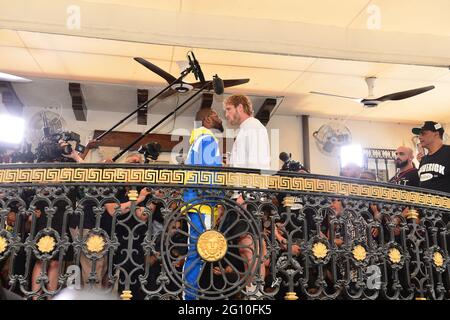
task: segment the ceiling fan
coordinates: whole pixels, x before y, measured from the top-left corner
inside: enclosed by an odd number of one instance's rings
[[[203,85],[201,82],[189,83],[181,81],[181,82],[175,84],[169,89],[158,97],[161,99],[163,99],[167,97],[176,93],[184,93],[193,89],[200,89]],[[138,62],[161,77],[166,80],[169,84],[175,81],[177,78],[155,65],[144,59],[139,57],[135,57],[134,60]],[[239,85],[249,82],[250,79],[230,79],[226,80],[222,80],[225,88]]]
[[[374,85],[376,77],[366,77],[365,80],[367,84],[369,93],[367,98],[358,98],[338,95],[320,92],[312,91],[309,93],[315,94],[336,97],[343,98],[355,101],[362,104],[363,106],[368,108],[375,107],[379,104],[386,101],[402,100],[426,92],[435,88],[433,85],[394,93],[389,94],[376,98],[373,93]]]

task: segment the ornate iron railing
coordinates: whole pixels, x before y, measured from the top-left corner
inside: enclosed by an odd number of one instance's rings
[[[0,254],[3,282],[9,289],[29,299],[44,299],[53,297],[66,287],[94,287],[119,295],[124,299],[342,299],[448,299],[450,291],[449,254],[448,250],[450,195],[413,188],[367,181],[287,172],[258,172],[253,170],[181,166],[39,164],[0,166]]]

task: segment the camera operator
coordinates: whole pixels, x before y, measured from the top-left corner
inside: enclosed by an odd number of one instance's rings
[[[29,190],[25,196],[30,203],[34,197],[40,198],[43,196],[50,200],[51,206],[49,209],[48,201],[38,200],[35,204],[36,208],[32,216],[30,215],[29,220],[34,218],[36,221],[34,230],[29,230],[35,238],[39,231],[48,227],[48,219],[51,219],[50,225],[60,236],[70,234],[68,227],[71,228],[78,226],[79,217],[68,213],[68,210],[75,208],[78,190],[74,188],[67,189],[61,188],[56,190],[42,190],[40,194],[36,194],[36,190]],[[74,133],[65,133],[49,135],[44,127],[44,137],[36,150],[38,162],[56,163],[65,162],[84,162],[77,150],[81,149],[71,147],[70,141],[79,141],[79,136]],[[40,260],[36,260],[32,272],[32,291],[38,295],[42,289],[43,282],[39,281],[41,274],[46,272],[48,279],[47,288],[49,292],[53,292],[57,290],[58,286],[58,282],[60,263],[71,259],[72,252],[70,251],[65,253],[62,259],[58,259],[58,255],[54,255],[47,264],[47,270],[44,270],[44,263]],[[64,224],[64,216],[68,215],[68,224]],[[51,211],[47,212],[48,209],[56,210],[51,216]],[[73,206],[70,209],[69,205]]]
[[[50,133],[50,128],[44,126],[44,136],[42,140],[36,148],[36,154],[37,162],[84,162],[84,160],[79,153],[84,154],[87,148],[80,144],[80,135],[74,132],[68,132],[68,131],[57,133]],[[72,147],[71,142],[76,142],[75,147]]]

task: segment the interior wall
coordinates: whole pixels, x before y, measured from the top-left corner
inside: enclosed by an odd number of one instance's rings
[[[73,111],[71,109],[64,108],[57,110],[48,110],[60,115],[65,125],[63,130],[77,132],[80,136],[81,144],[86,144],[93,136],[95,130],[107,130],[127,115],[127,113],[111,112],[89,110],[88,117],[88,121],[84,122],[80,121],[76,121]],[[174,132],[178,135],[188,135],[193,126],[193,117],[177,116],[167,120],[152,133],[168,134]],[[24,117],[27,122],[27,130],[26,135],[36,147],[38,138],[42,136],[41,122],[32,123],[32,118],[36,119],[36,114],[46,109],[35,107],[26,107],[24,110]],[[137,132],[143,133],[163,118],[163,115],[157,115],[149,114],[147,120],[147,125],[138,125],[136,117],[132,117],[115,129],[116,131]],[[90,162],[97,162],[104,158],[111,157],[118,153],[119,149],[111,147],[101,147],[100,150],[95,150],[85,159]],[[170,156],[162,155],[161,161],[169,161]],[[37,125],[38,129],[34,129]]]
[[[37,107],[24,107],[24,117],[27,122],[27,130],[26,135],[35,148],[39,139],[42,135],[42,121],[36,121],[36,115],[43,110],[47,110],[59,115],[64,125],[63,130],[72,131],[80,134],[81,143],[86,144],[93,136],[95,130],[106,130],[127,115],[127,113],[111,112],[93,110],[89,110],[88,117],[88,121],[84,122],[80,121],[76,121],[73,111],[66,107],[58,109],[45,109]],[[267,126],[272,152],[272,169],[277,170],[281,167],[282,163],[279,159],[279,153],[284,151],[292,154],[292,159],[301,161],[302,157],[301,134],[301,124],[297,116],[279,116],[275,115],[270,120]],[[191,116],[178,116],[176,117],[171,117],[167,120],[158,128],[152,133],[171,134],[174,136],[174,140],[178,140],[179,136],[189,137],[191,131],[194,127],[194,118]],[[163,118],[165,115],[152,114],[148,114],[148,123],[146,126],[138,125],[135,117],[132,117],[114,130],[118,131],[139,132],[143,133]],[[96,162],[100,161],[104,158],[111,157],[119,152],[119,148],[109,147],[102,147],[97,150],[92,151],[86,160],[90,162]],[[182,145],[178,145],[172,154],[168,153],[162,153],[159,160],[165,162],[176,163],[175,158],[179,153],[181,148],[187,154],[188,140],[187,138]],[[230,140],[227,141],[228,145],[227,150],[220,150],[224,153],[231,150],[232,142],[238,131],[229,129],[224,132]],[[227,129],[226,120],[222,121],[226,130]]]
[[[367,121],[358,121],[350,120],[346,121],[314,117],[310,117],[310,131],[309,131],[311,142],[310,146],[311,160],[311,173],[330,175],[339,175],[340,169],[339,157],[330,157],[323,154],[319,151],[312,134],[324,124],[333,121],[341,122],[350,130],[353,144],[359,144],[364,148],[378,148],[395,149],[402,145],[410,147],[414,150],[411,129],[414,125],[408,124]]]
[[[291,159],[298,161],[303,162],[302,141],[302,136],[301,119],[297,116],[291,116],[275,115],[270,120],[267,125],[272,150],[271,155],[272,160],[271,167],[274,170],[279,170],[283,163],[279,159],[280,152],[284,152],[291,153]]]

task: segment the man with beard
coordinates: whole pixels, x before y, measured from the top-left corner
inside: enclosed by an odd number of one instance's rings
[[[247,168],[263,170],[267,170],[271,168],[270,145],[267,130],[261,122],[253,116],[254,111],[251,100],[246,95],[231,95],[223,103],[226,118],[228,123],[234,126],[239,125],[239,132],[233,145],[230,160],[230,167]],[[248,268],[252,263],[254,255],[264,255],[265,248],[265,242],[263,242],[262,253],[258,252],[253,239],[251,235],[247,233],[240,237],[239,241],[240,249],[240,254],[246,262],[245,266]],[[252,293],[256,292],[256,295],[261,295],[254,283],[254,279],[249,279],[246,287],[246,291]],[[246,205],[242,195],[235,193],[236,203],[246,208]],[[261,278],[265,279],[265,268],[263,263],[260,264],[260,271]]]
[[[271,168],[270,147],[267,130],[261,122],[253,116],[253,107],[249,97],[242,95],[233,95],[224,100],[224,109],[226,118],[229,124],[235,126],[239,125],[239,131],[232,148],[230,163],[230,167],[235,167],[257,169],[263,170]]]
[[[395,164],[397,169],[398,169],[396,174],[388,181],[391,183],[410,186],[419,187],[420,182],[419,178],[418,171],[415,167],[412,161],[414,157],[412,149],[404,146],[399,146],[395,153],[396,157]]]
[[[198,238],[206,229],[210,229],[212,224],[214,211],[212,207],[204,203],[196,205],[197,198],[201,198],[202,194],[201,190],[197,189],[186,189],[183,195],[183,199],[186,204],[187,212],[189,219],[189,245],[183,269],[184,273],[183,276],[189,287],[184,292],[184,300],[195,300],[198,288],[199,273],[201,272],[202,262],[196,248]],[[196,115],[196,121],[201,122],[202,126],[193,130],[189,141],[190,147],[185,164],[188,165],[213,166],[222,166],[222,160],[219,148],[219,141],[211,130],[214,129],[223,132],[222,122],[216,111],[209,108],[201,108]]]

